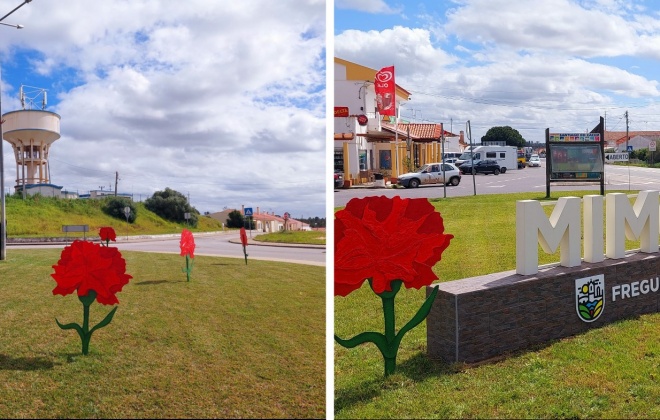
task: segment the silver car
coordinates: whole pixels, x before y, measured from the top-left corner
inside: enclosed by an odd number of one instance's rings
[[[530,158],[528,162],[528,166],[531,167],[539,167],[541,166],[541,162],[538,154],[533,154]]]
[[[436,184],[443,185],[443,184],[455,186],[459,185],[461,178],[461,173],[455,165],[448,163],[428,163],[419,168],[416,172],[407,173],[399,176],[397,179],[397,184],[406,188],[416,188],[421,185],[432,185]]]

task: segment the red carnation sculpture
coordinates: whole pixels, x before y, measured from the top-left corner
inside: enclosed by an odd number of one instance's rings
[[[390,198],[382,196],[350,200],[345,208],[335,214],[335,262],[334,289],[335,295],[345,296],[362,286],[364,280],[368,281],[371,288],[383,301],[385,324],[385,334],[366,332],[346,341],[335,335],[335,340],[341,345],[350,348],[369,341],[377,345],[385,359],[385,375],[394,373],[399,344],[405,333],[417,325],[426,317],[437,294],[437,290],[427,299],[418,312],[399,332],[395,334],[394,298],[403,284],[407,288],[418,288],[431,284],[437,277],[432,269],[441,258],[442,252],[448,247],[453,235],[445,234],[442,217],[426,199],[403,199],[397,196]]]
[[[248,246],[248,241],[245,228],[241,226],[240,233],[240,238],[244,253],[245,261],[246,266],[247,264],[247,259],[248,255],[246,250],[247,244]]]
[[[106,242],[105,246],[107,247],[109,245],[109,241],[112,240],[112,241],[116,241],[116,234],[113,228],[111,227],[101,227],[99,233],[99,234],[101,241],[105,241]]]
[[[190,281],[190,276],[192,271],[194,260],[193,262],[194,256],[195,244],[193,234],[188,229],[183,229],[181,236],[180,243],[180,248],[181,252],[180,255],[186,257],[186,268],[181,270],[187,274],[187,281]]]
[[[70,245],[65,247],[57,264],[52,266],[55,271],[51,275],[58,285],[53,289],[53,293],[65,296],[75,291],[83,305],[83,326],[73,323],[63,325],[56,319],[58,326],[63,329],[76,329],[82,341],[82,354],[88,354],[90,337],[94,331],[107,325],[111,322],[117,307],[112,310],[102,321],[91,329],[88,328],[89,320],[89,307],[95,300],[104,305],[112,305],[120,303],[115,294],[120,292],[133,276],[126,274],[126,263],[118,249],[107,247],[87,241],[76,240]]]

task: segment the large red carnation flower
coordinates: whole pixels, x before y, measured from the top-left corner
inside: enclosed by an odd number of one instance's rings
[[[180,248],[181,250],[180,255],[183,256],[188,255],[192,258],[194,258],[194,254],[195,246],[194,238],[192,232],[184,228],[181,235],[180,244]]]
[[[442,252],[448,247],[453,235],[444,234],[443,218],[426,199],[403,199],[397,196],[390,198],[382,196],[350,200],[345,208],[336,213],[335,228],[335,295],[345,296],[359,288],[365,280],[372,279],[372,289],[377,293],[393,290],[389,282],[400,279],[407,288],[418,288],[430,284],[438,278],[432,271],[433,266],[441,259]]]
[[[67,295],[77,290],[78,296],[87,296],[90,290],[94,290],[97,294],[96,299],[99,303],[107,305],[119,304],[119,302],[115,294],[122,290],[132,276],[125,273],[126,269],[126,263],[118,249],[113,247],[106,247],[87,241],[76,240],[70,245],[65,247],[57,264],[52,267],[56,270],[51,275],[58,284],[53,290],[53,294]]]
[[[113,228],[111,227],[101,227],[100,230],[99,235],[101,240],[104,241],[110,241],[108,240],[116,241],[116,234]]]

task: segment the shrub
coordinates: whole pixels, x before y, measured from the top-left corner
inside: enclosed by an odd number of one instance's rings
[[[128,222],[132,223],[136,220],[137,214],[137,207],[130,199],[122,197],[109,197],[104,199],[104,202],[102,208],[103,212],[108,215],[117,219],[126,220],[126,216],[124,210],[125,206],[130,208],[130,213],[128,217]]]
[[[200,213],[193,207],[188,202],[184,195],[167,187],[164,191],[156,191],[153,196],[145,200],[144,204],[147,209],[167,220],[179,223],[188,223],[193,227],[197,227],[198,219]],[[185,213],[190,213],[190,220],[185,219]]]

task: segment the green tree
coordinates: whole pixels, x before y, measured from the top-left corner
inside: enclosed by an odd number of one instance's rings
[[[518,148],[525,147],[526,141],[518,131],[514,129],[509,126],[498,126],[496,127],[492,127],[487,131],[486,135],[482,136],[481,140],[482,144],[486,142],[490,142],[497,141],[501,142],[504,141],[505,145],[514,146]]]
[[[240,211],[234,210],[228,214],[228,218],[226,222],[226,226],[230,228],[239,228],[243,227],[251,229],[255,229],[255,224],[252,218],[249,219],[250,223],[249,222],[250,226],[248,226],[248,219],[244,217]]]
[[[102,207],[102,211],[108,215],[117,219],[126,220],[126,215],[124,211],[125,206],[130,208],[130,213],[128,217],[128,222],[133,224],[136,219],[137,215],[137,208],[135,204],[130,199],[122,197],[109,197],[104,199],[104,202]]]
[[[200,213],[193,207],[189,203],[184,195],[167,187],[164,191],[156,191],[153,196],[145,200],[144,204],[147,209],[167,220],[179,223],[189,223],[192,227],[196,227]],[[190,213],[190,220],[185,219],[185,213]]]

